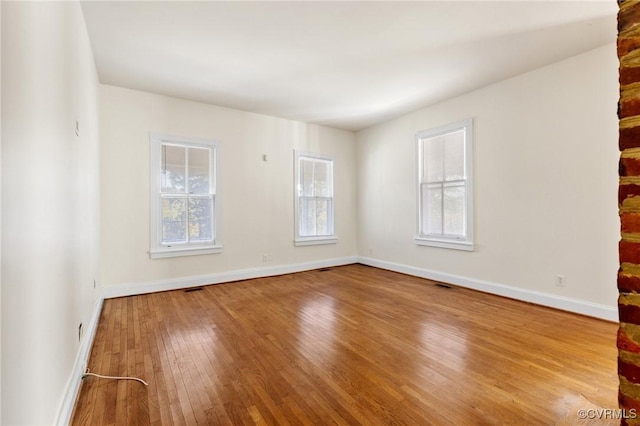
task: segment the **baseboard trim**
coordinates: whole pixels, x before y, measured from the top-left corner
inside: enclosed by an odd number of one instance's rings
[[[391,262],[365,257],[343,257],[296,264],[238,270],[207,275],[138,283],[121,284],[103,288],[103,298],[105,299],[187,288],[211,284],[216,284],[299,272],[326,267],[339,266],[358,263],[437,281],[445,282],[467,288],[566,311],[616,322],[618,321],[618,313],[616,308],[583,300],[509,286],[482,280]]]
[[[97,299],[87,328],[79,350],[69,379],[67,385],[63,400],[56,418],[56,425],[68,425],[71,419],[80,388],[82,377],[85,372],[89,357],[96,333],[101,312],[104,298],[100,295]]]
[[[295,264],[281,265],[269,267],[253,268],[219,273],[201,276],[197,276],[139,283],[120,284],[103,288],[103,294],[105,299],[143,294],[164,291],[182,289],[212,284],[217,284],[242,280],[281,275],[327,267],[340,266],[351,264],[358,263],[358,258],[354,256],[352,257],[343,257]]]
[[[618,313],[616,308],[577,299],[509,286],[462,276],[440,272],[422,268],[365,257],[359,257],[358,262],[366,265],[428,279],[452,284],[463,287],[510,298],[562,310],[611,321],[618,322]]]
[[[56,421],[56,425],[68,425],[70,421],[96,333],[104,299],[180,289],[204,285],[237,281],[305,271],[327,267],[340,266],[357,263],[428,279],[452,284],[471,289],[545,306],[611,321],[618,322],[617,308],[581,300],[535,291],[518,288],[462,276],[396,263],[365,257],[343,257],[302,263],[232,271],[202,276],[103,287],[102,293],[95,304],[88,328],[79,350]]]

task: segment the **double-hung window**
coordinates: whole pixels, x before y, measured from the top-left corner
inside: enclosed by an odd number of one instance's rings
[[[295,245],[305,245],[335,243],[337,239],[334,230],[334,204],[333,175],[334,161],[331,157],[295,151]]]
[[[472,174],[472,119],[416,133],[418,165],[418,234],[416,238],[416,244],[473,251]]]
[[[150,168],[151,198],[151,238],[150,257],[156,258],[215,253],[221,251],[221,247],[217,242],[216,236],[217,232],[216,222],[217,210],[216,193],[217,181],[216,177],[217,147],[215,142],[198,139],[151,134],[150,139],[151,164]]]

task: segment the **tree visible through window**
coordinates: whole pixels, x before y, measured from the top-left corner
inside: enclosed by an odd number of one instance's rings
[[[215,206],[216,182],[215,178],[216,146],[210,142],[157,136],[152,138],[152,250],[152,254],[159,252],[165,253],[176,252],[183,254],[201,254],[199,253],[189,253],[190,250],[215,247]]]
[[[161,149],[162,153],[161,162],[162,184],[160,197],[162,202],[162,244],[185,243],[196,241],[213,241],[213,224],[212,220],[213,202],[211,167],[213,152],[213,148],[190,147],[163,143]]]

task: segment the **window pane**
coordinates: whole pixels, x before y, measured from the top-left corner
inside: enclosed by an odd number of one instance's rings
[[[328,199],[316,199],[316,224],[315,235],[331,235],[332,233],[330,229],[330,213],[331,201]]]
[[[424,165],[426,173],[425,177],[427,182],[435,182],[443,180],[443,157],[444,153],[443,148],[443,137],[438,136],[438,137],[429,138],[424,140],[424,148],[423,152],[425,157],[424,160],[425,161]]]
[[[165,243],[186,242],[186,199],[182,198],[162,198],[162,242]]]
[[[302,198],[300,199],[299,214],[300,214],[299,221],[299,230],[300,236],[314,236],[316,231],[316,199]]]
[[[314,195],[317,197],[331,197],[331,183],[332,165],[330,161],[317,160],[315,161],[314,178]]]
[[[444,189],[444,233],[450,235],[459,235],[461,236],[465,234],[465,187],[457,185],[456,186],[446,187]]]
[[[162,185],[161,192],[183,193],[186,191],[185,178],[185,153],[186,151],[184,147],[162,144],[162,151],[161,165],[162,173]]]
[[[299,192],[300,196],[310,197],[314,196],[314,161],[309,159],[300,158],[299,161]]]
[[[327,228],[326,235],[333,235],[334,233],[333,212],[333,198],[326,199],[327,203]]]
[[[455,132],[448,134],[443,137],[444,141],[444,158],[445,180],[459,180],[465,178],[464,167],[464,144],[465,130],[460,130]]]
[[[212,197],[194,197],[189,199],[189,241],[208,241],[212,240],[213,231],[212,228]]]
[[[189,148],[189,158],[188,162],[189,170],[189,193],[196,194],[206,194],[210,193],[210,150],[205,148]]]
[[[442,234],[442,192],[441,185],[422,185],[423,194],[422,198],[423,204],[423,229],[426,234],[433,234],[438,235]]]

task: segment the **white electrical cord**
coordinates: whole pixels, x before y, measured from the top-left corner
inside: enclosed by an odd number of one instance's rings
[[[88,368],[87,368],[86,372],[83,374],[82,379],[83,379],[87,376],[92,376],[100,378],[110,379],[123,380],[133,380],[138,381],[145,385],[145,386],[149,386],[148,383],[143,380],[139,378],[133,377],[111,376],[102,375],[93,373],[92,374]]]

